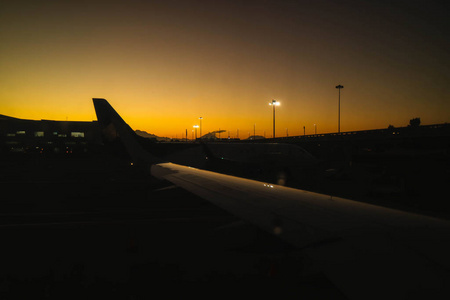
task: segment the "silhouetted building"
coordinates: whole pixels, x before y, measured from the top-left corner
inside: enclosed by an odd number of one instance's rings
[[[253,135],[249,137],[248,140],[258,140],[265,139],[265,137],[263,136],[257,135]]]
[[[213,131],[206,134],[201,137],[200,138],[200,139],[209,140],[218,140],[221,133],[223,133],[227,131],[225,130],[216,130],[218,131]],[[219,138],[226,138],[223,136]]]
[[[23,152],[56,153],[54,154],[62,153],[87,152],[90,147],[102,144],[101,135],[97,125],[97,121],[88,122],[74,121],[33,120],[15,118],[7,116],[0,115],[0,144],[2,152]]]

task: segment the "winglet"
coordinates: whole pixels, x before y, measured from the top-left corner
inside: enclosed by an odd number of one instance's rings
[[[93,102],[99,124],[103,131],[110,136],[119,137],[125,146],[132,159],[134,164],[141,165],[148,167],[153,164],[159,163],[163,161],[145,150],[138,142],[136,138],[136,133],[131,128],[120,116],[113,108],[106,99],[98,98],[93,98]]]

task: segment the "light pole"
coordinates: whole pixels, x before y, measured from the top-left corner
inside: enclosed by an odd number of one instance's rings
[[[340,133],[340,89],[344,88],[344,86],[340,85],[336,86],[336,87],[339,91],[338,109],[338,133]]]
[[[199,128],[199,126],[197,125],[192,126],[195,128],[195,140],[197,140],[197,128]]]
[[[273,99],[270,103],[269,101],[269,105],[272,105],[273,107],[273,138],[275,138],[275,106],[279,106],[280,104],[281,103]]]
[[[202,121],[203,117],[199,117],[200,123],[200,139],[202,136]]]
[[[314,126],[315,136],[317,133],[317,128],[315,123]]]

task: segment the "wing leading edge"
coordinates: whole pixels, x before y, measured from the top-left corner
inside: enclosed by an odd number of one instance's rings
[[[120,135],[132,158],[144,162],[153,176],[164,179],[201,197],[230,212],[248,222],[276,235],[307,253],[323,270],[328,277],[351,299],[408,298],[450,295],[449,289],[450,281],[449,271],[450,225],[448,221],[358,202],[271,184],[160,161],[146,152],[135,140],[131,129],[114,110],[105,99],[93,99],[100,124],[112,123]]]

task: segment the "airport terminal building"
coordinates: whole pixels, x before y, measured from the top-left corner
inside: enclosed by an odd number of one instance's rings
[[[97,121],[88,122],[74,121],[33,120],[23,119],[0,115],[0,151],[3,153],[13,152],[59,154],[85,153],[90,151],[94,147],[101,144],[101,133],[98,127]]]

